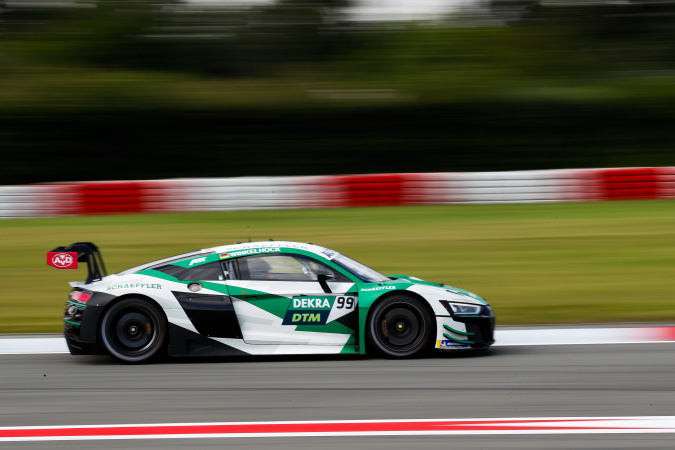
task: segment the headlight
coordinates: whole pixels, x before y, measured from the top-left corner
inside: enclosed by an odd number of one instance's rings
[[[492,316],[492,311],[490,307],[485,305],[477,305],[473,304],[457,303],[446,301],[441,301],[441,303],[448,311],[451,315],[456,316],[465,316],[469,315],[476,316],[474,315],[488,316]]]

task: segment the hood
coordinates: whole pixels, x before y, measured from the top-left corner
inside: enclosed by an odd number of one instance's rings
[[[392,279],[392,283],[397,283],[406,282],[424,288],[424,291],[435,294],[437,296],[446,297],[447,300],[452,300],[465,303],[476,304],[482,304],[487,305],[488,303],[485,299],[473,293],[460,288],[447,285],[443,283],[436,283],[430,282],[414,277],[403,275],[386,275]]]

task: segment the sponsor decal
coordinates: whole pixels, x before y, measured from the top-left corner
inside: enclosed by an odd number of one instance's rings
[[[205,262],[207,258],[205,257],[199,257],[201,258],[197,258],[190,261],[189,266],[193,266],[191,265],[196,264],[200,263]]]
[[[324,325],[338,319],[355,310],[357,303],[357,297],[346,295],[326,295],[322,296],[299,296],[291,298],[291,303],[282,323],[284,325]]]
[[[292,300],[292,309],[331,309],[331,301],[327,298],[300,298],[294,297]]]
[[[467,344],[461,344],[454,341],[448,340],[438,340],[437,343],[436,347],[439,348],[468,348],[471,347]]]
[[[311,311],[302,313],[294,311],[288,311],[286,315],[282,324],[287,325],[300,325],[304,324],[315,325],[325,325],[330,311]]]
[[[107,290],[130,289],[162,289],[162,284],[133,283],[125,283],[123,284],[110,285],[105,289]]]
[[[331,260],[337,255],[337,252],[330,250],[326,249],[321,252],[326,258],[326,259]]]
[[[369,288],[365,289],[361,289],[361,292],[378,291],[385,290],[389,290],[396,289],[396,287],[394,286],[379,286],[377,287]]]
[[[78,253],[76,252],[47,252],[47,264],[53,267],[61,269],[77,269],[78,265],[77,263]]]
[[[267,247],[263,248],[256,248],[229,252],[226,257],[236,257],[249,255],[260,254],[280,252],[281,251],[280,247]],[[221,255],[221,259],[225,256]]]

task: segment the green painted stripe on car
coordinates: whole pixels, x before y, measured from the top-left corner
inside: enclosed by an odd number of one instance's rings
[[[474,341],[467,341],[455,338],[446,333],[444,333],[443,336],[450,340],[454,341],[458,343],[467,344],[474,344]]]
[[[471,332],[465,332],[456,330],[452,328],[447,325],[444,325],[444,328],[451,332],[456,334],[468,336],[473,335],[475,334]]]
[[[151,269],[148,269],[137,272],[136,273],[140,275],[144,275],[149,276],[155,278],[163,279],[169,281],[182,282],[178,280],[177,279],[177,278],[157,270]]]
[[[69,300],[68,299],[67,303],[75,306],[79,306],[85,308],[86,308],[87,305],[83,303],[73,302],[75,301]]]
[[[223,284],[220,284],[216,282],[202,281],[195,281],[201,284],[204,288],[209,289],[226,295],[230,294],[227,285]],[[191,283],[190,281],[188,284]]]
[[[244,288],[236,286],[227,286],[227,289],[231,297],[244,301],[260,309],[283,319],[291,304],[291,298],[257,290],[249,288]]]

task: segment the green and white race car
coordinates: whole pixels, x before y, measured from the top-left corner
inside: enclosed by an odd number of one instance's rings
[[[485,300],[467,291],[402,275],[384,275],[335,251],[311,244],[275,241],[266,241],[221,246],[162,259],[107,276],[97,247],[90,243],[79,243],[57,248],[48,254],[48,263],[56,267],[70,268],[79,261],[88,263],[89,273],[86,282],[71,282],[72,290],[66,305],[64,334],[71,354],[108,354],[125,363],[141,363],[167,353],[172,356],[315,354],[363,354],[374,351],[388,357],[410,357],[432,347],[440,350],[485,349],[494,343],[495,315]]]

